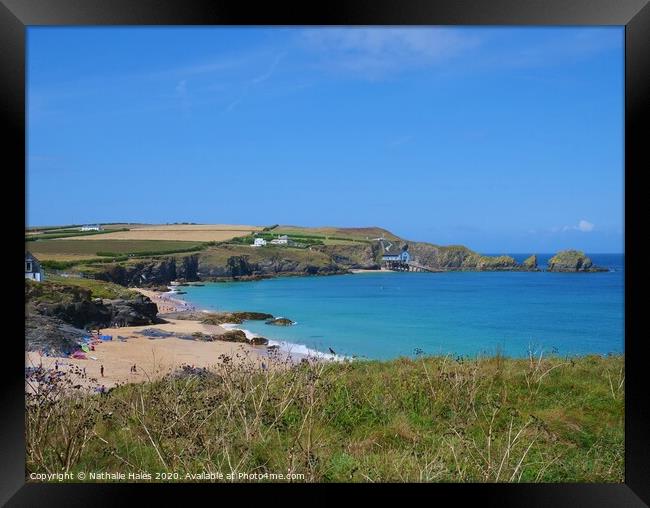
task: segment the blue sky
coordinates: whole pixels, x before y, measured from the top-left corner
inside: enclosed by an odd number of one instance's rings
[[[572,247],[592,252],[622,252],[624,219],[624,28],[406,27],[370,28],[100,27],[96,28],[28,27],[28,104],[27,219],[29,226],[95,222],[179,222],[364,226],[382,226],[405,238],[442,244],[463,244],[485,253],[546,252]]]

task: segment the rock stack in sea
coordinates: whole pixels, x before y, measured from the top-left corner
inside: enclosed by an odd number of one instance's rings
[[[527,270],[532,271],[537,271],[538,269],[537,260],[537,256],[533,254],[527,258],[522,262],[522,267]]]
[[[597,272],[608,271],[607,269],[593,265],[592,261],[583,251],[573,250],[564,250],[559,252],[551,258],[549,259],[548,264],[547,271],[554,272]]]

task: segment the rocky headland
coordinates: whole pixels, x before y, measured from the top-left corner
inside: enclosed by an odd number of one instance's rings
[[[593,265],[592,260],[581,251],[575,250],[564,250],[559,252],[549,260],[547,270],[551,272],[605,272],[609,270],[606,268],[600,267]]]

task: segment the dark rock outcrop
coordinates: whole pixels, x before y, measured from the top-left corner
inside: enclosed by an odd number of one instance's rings
[[[271,325],[282,326],[290,326],[294,324],[295,324],[292,320],[285,318],[275,318],[266,321],[265,324]]]
[[[216,340],[230,342],[245,343],[253,345],[268,345],[268,339],[261,337],[253,337],[250,339],[248,339],[244,331],[236,329],[232,329],[234,330],[229,330],[219,335],[212,335],[209,340]]]
[[[590,258],[586,256],[583,251],[573,250],[565,250],[559,252],[548,261],[547,271],[556,272],[596,272],[609,271],[605,268],[594,266]]]
[[[84,329],[97,328],[113,326],[133,326],[157,323],[157,305],[147,297],[141,295],[129,300],[117,299],[111,300],[91,299],[89,290],[79,290],[75,289],[70,292],[69,297],[56,302],[27,300],[28,312],[31,316],[37,314],[56,318],[77,328]]]
[[[78,328],[96,328],[109,326],[111,323],[112,312],[108,307],[100,303],[88,300],[81,300],[83,301],[52,303],[40,303],[35,306],[35,310],[40,314],[57,318]]]
[[[241,311],[233,312],[229,314],[237,319],[246,320],[264,320],[273,318],[272,314],[257,312]]]
[[[109,301],[107,306],[111,312],[111,324],[119,326],[135,326],[151,324],[157,321],[156,317],[158,310],[156,304],[147,297],[141,295],[131,300],[113,300]]]
[[[145,261],[131,262],[124,264],[109,264],[93,274],[94,278],[130,287],[158,287],[168,285],[174,280],[197,281],[198,277],[199,256],[194,254],[180,258],[172,257]]]
[[[248,343],[249,341],[244,331],[235,329],[233,330],[229,330],[220,335],[215,337],[219,340],[230,342],[237,342]]]
[[[200,317],[201,323],[206,324],[219,325],[225,323],[241,324],[245,320],[258,320],[273,319],[273,314],[254,312],[245,312],[218,312],[205,314],[204,312]]]
[[[250,263],[248,256],[232,256],[227,260],[226,265],[227,275],[231,277],[245,276],[249,276],[255,274],[253,273],[259,270],[258,265]]]
[[[58,318],[51,316],[41,315],[32,309],[26,314],[25,329],[25,351],[48,351],[52,354],[62,356],[72,353],[77,347],[77,343],[87,333],[83,330],[70,325]]]
[[[251,338],[250,343],[253,345],[267,345],[269,341],[266,338],[257,336],[258,337],[255,337]]]

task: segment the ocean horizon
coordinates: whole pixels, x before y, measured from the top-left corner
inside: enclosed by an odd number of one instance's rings
[[[295,353],[327,354],[332,349],[337,355],[383,360],[420,354],[466,356],[502,354],[512,357],[526,357],[530,352],[561,355],[618,354],[624,352],[624,254],[588,254],[596,265],[607,267],[610,272],[594,273],[509,272],[467,272],[415,273],[391,272],[299,277],[281,277],[256,281],[207,283],[203,286],[187,286],[183,298],[198,308],[223,311],[259,311],[293,319],[297,324],[289,327],[270,326],[261,321],[246,321],[241,327]],[[552,254],[538,254],[539,265],[543,268]],[[509,254],[520,262],[530,254]]]

